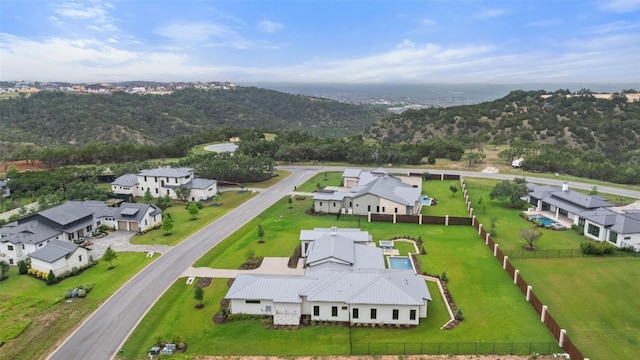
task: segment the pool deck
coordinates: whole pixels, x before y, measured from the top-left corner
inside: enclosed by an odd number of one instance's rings
[[[550,211],[539,211],[536,210],[532,211],[525,211],[526,216],[533,216],[538,215],[543,216],[556,222],[566,227],[566,228],[570,228],[573,224],[572,220],[569,219],[563,216],[559,216],[556,220],[555,215],[555,213]]]

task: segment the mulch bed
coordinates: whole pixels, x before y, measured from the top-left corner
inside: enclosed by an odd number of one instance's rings
[[[256,257],[240,265],[239,269],[245,270],[249,270],[258,268],[261,264],[263,260],[263,257]]]
[[[204,288],[205,288],[211,285],[213,281],[213,278],[205,277],[199,280],[196,286],[198,286]]]

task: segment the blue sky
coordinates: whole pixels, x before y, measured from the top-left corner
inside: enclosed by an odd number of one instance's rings
[[[0,80],[28,80],[84,82],[103,82],[135,80],[176,81],[227,81],[243,83],[271,81],[294,82],[393,83],[492,83],[501,84],[534,82],[567,83],[574,82],[640,83],[640,0],[402,1],[297,0],[279,1],[219,1],[173,0],[165,1],[133,0],[87,1],[1,0],[0,5]]]

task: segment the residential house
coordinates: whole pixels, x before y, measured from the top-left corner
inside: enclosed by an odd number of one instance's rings
[[[72,243],[59,240],[52,240],[44,247],[30,254],[31,262],[31,268],[48,273],[53,270],[54,275],[58,276],[67,271],[71,271],[75,267],[79,268],[88,264],[91,259],[87,249]]]
[[[548,215],[551,219],[568,221],[583,231],[585,236],[597,241],[608,241],[619,247],[631,247],[640,252],[640,201],[626,206],[618,207],[614,206],[604,198],[594,195],[589,195],[571,190],[566,182],[561,187],[544,185],[527,184],[529,191],[525,199],[529,204],[533,206],[530,210]]]
[[[303,230],[300,237],[303,247],[304,275],[290,276],[240,273],[224,298],[230,301],[231,314],[248,314],[271,315],[275,324],[298,325],[302,315],[316,321],[337,321],[351,323],[417,325],[420,318],[427,317],[427,305],[431,296],[424,280],[411,270],[394,270],[385,268],[382,250],[373,246],[369,233],[355,229],[317,229]]]
[[[0,260],[5,260],[11,265],[16,265],[21,260],[25,260],[29,254],[34,252],[42,248],[51,241],[61,237],[62,231],[56,229],[48,226],[36,219],[30,221],[21,223],[16,222],[10,223],[0,228]]]
[[[380,168],[372,171],[364,171],[356,169],[346,169],[343,174],[343,188],[317,191],[314,197],[314,208],[315,212],[363,215],[370,213],[412,215],[421,213],[421,181],[409,183],[400,178],[389,174],[385,169]]]
[[[126,174],[119,177],[111,183],[111,189],[113,193],[122,195],[143,196],[148,189],[153,197],[161,197],[168,194],[172,199],[179,199],[176,190],[182,186],[190,190],[186,200],[194,201],[198,201],[210,199],[217,194],[217,184],[216,180],[200,178],[194,177],[192,168],[185,167],[175,168],[163,167],[154,169],[142,170],[137,175],[131,174]]]
[[[10,190],[7,186],[6,181],[2,180],[0,180],[0,196],[5,198],[9,198],[11,194]]]

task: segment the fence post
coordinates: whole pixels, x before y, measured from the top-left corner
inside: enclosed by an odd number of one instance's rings
[[[485,237],[485,245],[488,245],[489,240],[490,236],[490,235],[488,232]]]
[[[371,212],[368,212],[368,222],[371,223]]]
[[[445,215],[445,226],[448,226],[449,224],[449,215]]]
[[[498,244],[496,243],[494,244],[493,255],[496,256],[497,254]]]
[[[480,236],[482,228],[482,224],[480,223],[478,227],[478,233]]]
[[[519,274],[519,270],[517,268],[514,273],[514,284],[517,284],[517,279]]]
[[[505,255],[503,259],[503,270],[506,270],[506,265],[508,260],[508,256]]]
[[[419,214],[419,224],[422,225],[423,223],[423,215],[421,214]]]
[[[544,322],[546,317],[546,314],[548,307],[545,305],[542,306],[541,317],[541,322]]]
[[[532,290],[532,286],[530,285],[527,286],[526,296],[526,300],[529,301],[530,301],[530,295]]]
[[[397,220],[397,216],[396,215],[398,214],[394,213],[393,216],[393,223],[395,224]]]
[[[566,330],[561,328],[560,333],[558,344],[561,347],[563,347],[566,334]]]
[[[444,179],[444,175],[442,172],[441,177],[441,179],[439,180],[443,181]]]

